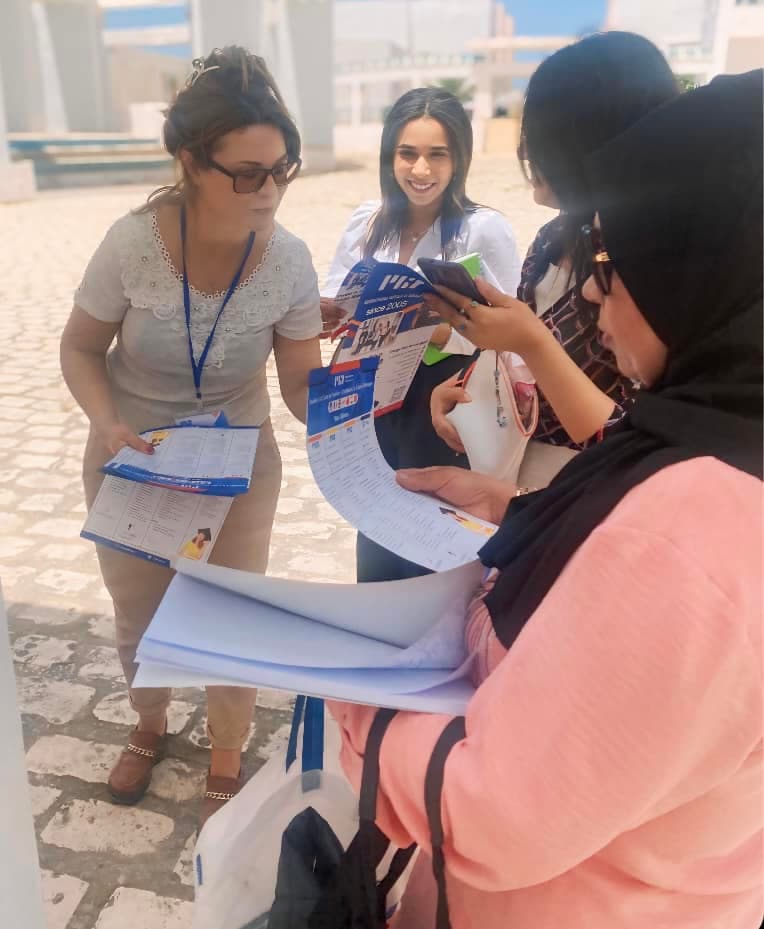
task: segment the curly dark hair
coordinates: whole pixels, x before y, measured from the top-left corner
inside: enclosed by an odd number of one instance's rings
[[[162,187],[151,194],[143,210],[153,209],[161,202],[182,202],[185,197],[187,182],[180,158],[181,151],[188,151],[198,166],[206,168],[221,138],[230,132],[253,125],[271,125],[282,132],[289,160],[298,160],[301,152],[301,141],[298,129],[264,60],[239,46],[229,46],[222,49],[214,49],[206,58],[195,61],[192,75],[166,111],[163,135],[165,148],[180,167],[181,176],[175,185]]]

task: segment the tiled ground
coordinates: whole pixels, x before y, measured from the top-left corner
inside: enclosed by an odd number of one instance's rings
[[[192,893],[189,866],[201,784],[206,766],[203,702],[199,691],[180,692],[172,709],[170,755],[157,769],[149,795],[138,808],[122,808],[109,804],[104,782],[132,723],[113,642],[109,600],[100,582],[93,546],[77,537],[85,514],[79,472],[87,426],[63,385],[58,366],[58,339],[81,271],[110,222],[143,200],[144,189],[125,188],[40,194],[32,203],[0,207],[3,241],[0,260],[0,572],[11,623],[31,787],[50,929],[184,929],[189,926]],[[353,532],[320,497],[307,465],[301,428],[285,410],[272,377],[273,416],[284,465],[284,480],[271,553],[272,574],[315,580],[353,580]],[[309,243],[321,277],[353,206],[376,190],[375,167],[366,162],[323,176],[303,177],[288,193],[279,219]],[[503,210],[511,219],[523,249],[549,213],[534,206],[511,159],[483,157],[474,166],[471,193],[477,199]],[[288,698],[271,692],[262,692],[244,769],[252,773],[284,738],[288,719]]]

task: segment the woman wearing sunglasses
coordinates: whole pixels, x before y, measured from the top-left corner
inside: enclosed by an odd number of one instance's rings
[[[599,325],[622,373],[643,383],[621,428],[571,461],[544,491],[514,499],[497,533],[480,554],[495,580],[490,595],[473,605],[467,631],[479,686],[466,712],[466,733],[447,760],[441,806],[447,889],[453,929],[664,929],[759,929],[762,915],[762,530],[762,77],[763,71],[718,79],[653,111],[587,160],[596,232],[586,231],[597,271],[583,285],[584,296],[599,308]],[[383,741],[377,810],[380,829],[401,848],[414,841],[431,847],[423,783],[433,749],[449,719],[407,712],[395,718]],[[373,709],[334,704],[343,732],[345,768],[357,783]],[[419,893],[420,910],[401,914],[399,929],[434,925],[429,864],[423,859],[409,886]],[[463,491],[501,511],[507,502],[482,475],[455,470]]]
[[[526,257],[516,298],[484,284],[478,285],[491,308],[473,305],[453,293],[433,305],[453,327],[480,348],[520,353],[537,380],[540,396],[538,426],[526,450],[519,478],[521,486],[544,487],[559,469],[579,451],[598,440],[620,420],[633,392],[630,380],[618,371],[612,354],[598,339],[594,308],[581,296],[580,287],[588,267],[580,230],[593,216],[589,184],[584,169],[585,157],[654,108],[678,95],[678,85],[663,55],[645,38],[627,33],[611,32],[586,38],[551,55],[535,70],[527,89],[521,131],[520,161],[537,203],[560,211],[559,216],[541,228]],[[433,391],[431,409],[435,430],[454,451],[464,451],[458,433],[446,416],[457,403],[468,401],[468,395],[454,377]]]
[[[281,479],[281,464],[269,418],[266,362],[274,352],[282,398],[294,415],[304,422],[309,371],[321,363],[318,338],[322,326],[317,281],[307,246],[274,220],[280,201],[300,167],[300,136],[263,61],[234,46],[195,62],[194,72],[166,114],[164,143],[180,169],[180,182],[156,192],[145,206],[116,221],[86,269],[61,345],[62,368],[70,390],[92,424],[83,464],[87,504],[91,507],[101,482],[100,467],[125,445],[151,455],[152,449],[137,433],[203,412],[223,410],[231,424],[261,427],[250,492],[236,498],[211,555],[211,562],[264,573]],[[115,802],[133,804],[143,796],[162,751],[170,692],[164,689],[132,689],[135,649],[171,579],[171,570],[101,546],[97,549],[103,580],[114,602],[117,646],[139,722],[108,781]],[[209,687],[208,726],[212,750],[203,819],[239,790],[240,750],[249,732],[257,692],[248,688]]]

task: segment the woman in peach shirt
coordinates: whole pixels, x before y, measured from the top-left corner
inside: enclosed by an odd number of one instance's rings
[[[479,687],[466,712],[466,734],[447,758],[441,804],[448,896],[453,929],[754,929],[762,917],[762,698],[761,635],[762,315],[762,72],[720,79],[656,110],[590,159],[590,175],[599,217],[588,233],[593,271],[583,293],[600,307],[599,327],[622,372],[643,384],[624,427],[570,462],[545,491],[514,499],[500,530],[480,555],[494,571],[488,592],[472,609],[468,632],[478,663]],[[394,719],[382,745],[378,826],[397,844],[431,846],[422,786],[433,748],[450,719],[404,712]],[[481,516],[500,516],[511,493],[496,482],[454,469],[433,469],[401,475],[405,487],[428,490]],[[343,736],[343,765],[357,784],[373,709],[333,703]],[[423,854],[400,919],[405,928],[434,926],[433,906],[427,906],[427,859]]]

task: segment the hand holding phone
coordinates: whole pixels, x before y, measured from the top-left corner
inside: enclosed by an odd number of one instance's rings
[[[445,261],[429,258],[422,258],[417,261],[422,272],[432,284],[445,286],[471,300],[481,304],[485,304],[485,299],[481,294],[469,273],[459,262]]]

